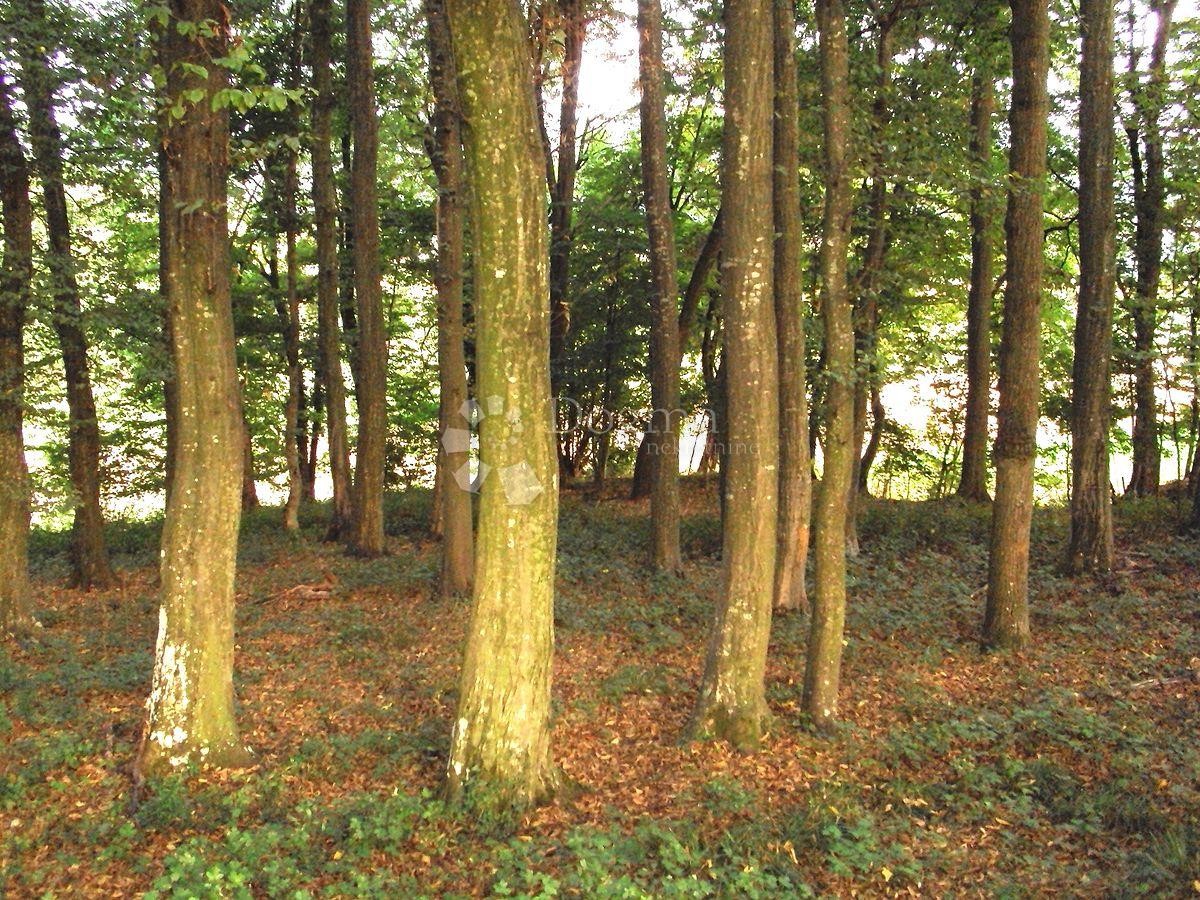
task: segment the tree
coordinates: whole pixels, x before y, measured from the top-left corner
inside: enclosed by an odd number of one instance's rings
[[[1112,336],[1115,283],[1113,151],[1114,147],[1114,103],[1113,66],[1114,0],[1081,0],[1082,60],[1080,70],[1079,246],[1080,250],[1080,280],[1073,363],[1071,524],[1066,566],[1069,573],[1108,572],[1113,562],[1113,527],[1108,443],[1110,419]]]
[[[998,432],[993,453],[996,469],[996,492],[992,516],[986,610],[982,642],[989,649],[1021,648],[1029,638],[1028,575],[1039,396],[1040,318],[1044,261],[1043,193],[1047,159],[1049,26],[1046,0],[1012,0],[1011,44],[1014,76],[1009,121],[1010,134],[1009,185],[1005,228],[1008,272],[1004,297],[999,372]]]
[[[298,153],[287,147],[282,187],[285,240],[285,272],[286,286],[283,322],[285,359],[288,378],[288,395],[285,407],[285,455],[288,471],[288,493],[284,509],[284,528],[290,531],[299,531],[299,511],[303,494],[301,454],[308,449],[303,446],[300,420],[304,386],[300,341],[299,263],[297,256],[297,241],[299,228],[297,204],[298,184]]]
[[[371,0],[347,0],[347,70],[348,104],[353,150],[350,180],[354,290],[356,297],[359,411],[358,443],[354,487],[354,526],[351,544],[354,551],[365,556],[378,556],[384,552],[383,501],[386,437],[387,341],[381,282],[379,216],[376,183],[378,148],[378,124],[374,88],[371,13]]]
[[[551,357],[552,389],[557,397],[565,344],[570,322],[570,260],[572,241],[572,224],[578,163],[578,115],[579,81],[587,23],[583,0],[555,0],[563,31],[562,86],[559,119],[557,166],[552,166],[547,138],[543,138],[546,149],[550,195],[550,233]]]
[[[24,325],[30,298],[33,252],[32,217],[28,169],[13,113],[12,96],[6,74],[0,70],[0,203],[2,210],[4,253],[0,279],[0,469],[6,473],[0,484],[0,571],[6,573],[0,581],[0,638],[31,621],[31,590],[28,565],[30,517],[30,481],[24,451],[23,422],[24,394]]]
[[[27,108],[35,169],[41,183],[48,240],[46,259],[54,305],[54,324],[63,356],[69,421],[69,465],[75,509],[72,537],[73,581],[81,588],[107,587],[114,580],[104,536],[104,523],[100,495],[100,465],[101,439],[89,369],[87,341],[84,331],[64,178],[63,143],[55,112],[55,90],[45,44],[50,43],[50,30],[42,0],[25,0],[24,17],[25,29],[21,81]]]
[[[337,217],[338,207],[331,146],[333,110],[336,102],[331,73],[331,0],[313,0],[311,8],[312,52],[312,185],[318,277],[317,285],[319,370],[325,389],[326,426],[332,486],[332,511],[327,538],[334,539],[345,536],[352,518],[352,493],[346,413],[346,393],[341,360]]]
[[[437,505],[442,541],[441,589],[445,595],[467,594],[470,590],[474,557],[472,525],[472,495],[469,490],[470,470],[470,423],[464,412],[468,399],[463,316],[464,202],[463,153],[454,59],[444,0],[426,0],[430,78],[435,102],[429,151],[438,184],[436,215],[437,259],[435,279],[438,295],[438,357],[440,442],[439,447],[440,494]]]
[[[725,127],[722,149],[722,208],[725,212],[723,282],[725,317],[725,364],[727,368],[727,465],[723,525],[723,595],[718,605],[692,727],[695,734],[724,738],[743,751],[756,749],[764,732],[767,716],[764,680],[773,598],[778,518],[779,405],[776,328],[773,286],[773,118],[774,102],[773,52],[774,0],[729,0],[725,10]]]
[[[990,166],[994,96],[991,79],[986,71],[977,70],[972,79],[970,115],[971,134],[969,150],[973,176],[969,196],[969,215],[971,239],[971,263],[967,310],[967,393],[961,478],[957,491],[957,495],[973,502],[987,502],[990,498],[987,486],[987,449],[991,386],[991,326],[993,251],[991,235],[991,206],[984,184]]]
[[[553,593],[557,513],[557,453],[550,406],[547,192],[525,25],[516,0],[449,0],[447,6],[464,120],[465,153],[472,192],[470,213],[475,281],[477,385],[485,415],[480,425],[480,464],[486,474],[481,490],[472,607],[447,775],[450,796],[519,807],[547,798],[558,785],[550,747],[550,687],[553,646]]]
[[[774,200],[774,295],[778,345],[780,438],[779,521],[774,600],[776,610],[808,609],[805,572],[808,551],[812,492],[811,461],[809,454],[805,343],[805,310],[803,298],[801,261],[803,238],[800,204],[798,94],[795,48],[796,13],[790,0],[774,1]]]
[[[660,0],[639,0],[638,8],[641,144],[642,176],[653,286],[650,352],[651,415],[646,434],[652,477],[651,500],[651,562],[658,571],[677,573],[681,571],[678,430],[680,368],[677,260],[667,158],[667,131],[662,50],[662,12]]]
[[[1152,0],[1150,5],[1158,20],[1151,52],[1148,84],[1133,86],[1134,116],[1126,126],[1133,174],[1134,210],[1136,219],[1134,249],[1136,269],[1136,288],[1131,310],[1135,330],[1134,351],[1135,387],[1133,441],[1133,467],[1127,492],[1138,497],[1157,494],[1160,479],[1161,453],[1159,442],[1155,367],[1157,361],[1156,340],[1159,290],[1161,280],[1165,195],[1163,140],[1159,121],[1167,82],[1166,57],[1176,0]],[[1138,54],[1131,51],[1130,72],[1136,79]]]
[[[880,314],[879,303],[888,249],[889,188],[887,178],[887,129],[892,116],[890,99],[894,48],[893,31],[905,6],[897,2],[887,13],[877,10],[874,21],[876,33],[875,63],[876,81],[871,120],[872,145],[871,150],[868,234],[861,267],[855,279],[857,294],[854,307],[856,358],[857,365],[854,402],[855,417],[853,467],[847,503],[846,522],[847,552],[854,557],[859,551],[857,524],[858,497],[866,488],[867,480],[861,464],[868,423],[868,404],[875,399],[873,389],[878,376],[876,358]]]
[[[161,147],[165,157],[165,267],[178,405],[176,458],[162,541],[162,601],[147,724],[137,766],[144,771],[161,770],[194,761],[214,765],[241,763],[245,757],[234,718],[233,673],[234,633],[234,586],[243,458],[243,421],[234,349],[226,188],[229,142],[228,110],[214,110],[214,99],[228,88],[228,71],[220,65],[229,45],[229,19],[219,0],[173,0],[161,29],[160,60],[166,81]]]
[[[852,207],[848,160],[850,155],[849,55],[844,4],[839,0],[819,0],[817,5],[822,89],[824,112],[825,200],[820,257],[821,299],[825,333],[825,415],[823,470],[814,508],[814,601],[805,669],[804,708],[817,727],[825,727],[836,718],[846,601],[846,522],[854,465],[854,330],[846,274]]]

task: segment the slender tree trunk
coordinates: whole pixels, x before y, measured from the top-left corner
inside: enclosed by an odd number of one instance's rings
[[[1115,278],[1113,157],[1114,153],[1114,87],[1113,70],[1114,0],[1081,0],[1082,61],[1080,71],[1080,288],[1076,322],[1073,372],[1071,529],[1065,569],[1070,573],[1110,571],[1113,559],[1113,526],[1108,442],[1110,419],[1112,337]]]
[[[193,761],[212,765],[235,764],[246,760],[234,719],[233,668],[234,638],[234,588],[244,433],[235,355],[229,276],[231,266],[226,203],[229,133],[228,112],[212,110],[212,98],[228,87],[227,70],[213,62],[227,52],[229,24],[225,9],[215,0],[171,0],[171,25],[162,30],[161,57],[167,79],[166,98],[172,109],[161,137],[166,156],[166,204],[172,220],[164,232],[170,242],[165,253],[180,409],[176,473],[164,524],[161,576],[163,595],[147,725],[138,763],[139,770],[163,770]],[[211,23],[212,33],[197,28],[192,38],[179,34],[176,23]]]
[[[62,138],[56,119],[53,78],[43,44],[51,41],[42,0],[26,0],[26,25],[32,32],[27,35],[21,82],[28,112],[34,163],[42,186],[48,241],[47,261],[54,304],[54,323],[63,357],[69,418],[69,465],[75,509],[72,542],[73,582],[81,588],[103,588],[115,580],[105,543],[103,514],[100,497],[100,466],[101,438],[90,377],[86,338],[82,325],[82,317],[65,188]]]
[[[331,0],[311,0],[312,54],[312,182],[318,274],[317,291],[320,372],[325,386],[326,427],[332,488],[332,512],[326,540],[335,540],[344,535],[351,520],[352,492],[346,412],[346,391],[342,368],[340,330],[338,237],[336,227],[338,208],[331,143],[333,110],[336,102],[332,81],[331,62]]]
[[[33,245],[29,171],[18,135],[12,107],[11,89],[5,72],[0,71],[0,208],[2,212],[4,256],[0,277],[0,472],[0,546],[0,596],[0,639],[32,622],[32,593],[29,577],[28,556],[31,504],[31,488],[24,450],[23,421],[24,385],[24,326],[31,295]]]
[[[998,433],[993,454],[996,467],[996,497],[993,505],[986,612],[982,642],[989,649],[1016,649],[1026,644],[1029,638],[1028,575],[1039,393],[1040,316],[1044,262],[1043,198],[1047,148],[1049,36],[1047,0],[1012,0],[1011,40],[1014,77],[1010,116],[1010,182],[1006,218],[1006,252],[1008,264],[999,365]]]
[[[167,182],[167,159],[165,151],[160,145],[157,156],[159,186],[158,197],[158,228],[159,244],[158,267],[163,349],[163,386],[165,446],[164,475],[164,508],[168,504],[173,483],[178,441],[178,395],[172,350],[173,346],[173,330],[170,307],[167,248],[173,244],[168,231],[171,220]]]
[[[372,55],[371,0],[347,0],[347,81],[353,145],[350,192],[353,233],[354,285],[358,319],[359,389],[359,427],[354,492],[354,529],[350,544],[355,552],[368,557],[384,553],[383,500],[387,425],[386,414],[387,339],[381,286],[379,222],[376,183],[378,144],[378,124],[375,100]]]
[[[465,357],[463,311],[464,221],[465,194],[460,116],[454,60],[444,0],[426,0],[430,76],[435,102],[430,154],[439,185],[436,213],[438,254],[435,278],[438,294],[439,417],[440,433],[438,467],[440,493],[437,506],[442,540],[441,588],[444,595],[469,595],[474,562],[470,457],[471,433],[467,414],[468,389]]]
[[[550,691],[553,645],[553,593],[558,496],[556,451],[548,370],[550,321],[546,184],[524,19],[515,0],[449,0],[447,5],[464,120],[465,153],[470,181],[475,289],[474,299],[478,393],[484,398],[498,398],[503,414],[495,414],[493,399],[480,429],[480,460],[488,475],[481,488],[472,609],[447,775],[450,795],[474,802],[519,807],[546,799],[559,782],[550,748]]]
[[[774,58],[775,76],[774,149],[774,229],[775,233],[774,288],[779,367],[780,458],[778,543],[773,601],[777,610],[808,609],[805,572],[808,551],[812,493],[811,460],[809,456],[805,342],[805,312],[801,280],[801,261],[803,238],[800,206],[798,92],[795,51],[796,19],[792,0],[774,0]]]
[[[973,502],[986,502],[990,500],[987,484],[987,452],[991,383],[991,316],[993,281],[993,249],[991,235],[991,204],[984,182],[990,167],[994,94],[991,79],[986,72],[976,71],[972,82],[970,155],[974,177],[969,194],[969,215],[971,239],[971,265],[967,312],[967,393],[962,470],[957,495]]]
[[[1155,0],[1150,4],[1158,19],[1151,55],[1148,86],[1134,86],[1135,119],[1127,128],[1134,182],[1136,292],[1131,312],[1134,324],[1135,378],[1135,399],[1133,437],[1133,468],[1126,493],[1136,496],[1156,495],[1160,484],[1161,450],[1159,443],[1156,386],[1156,345],[1158,298],[1161,275],[1165,195],[1163,144],[1159,119],[1164,102],[1163,93],[1167,83],[1166,56],[1176,0]],[[1137,77],[1135,55],[1130,57],[1132,74]]]
[[[651,477],[651,564],[659,572],[681,573],[682,563],[679,537],[680,515],[678,440],[680,373],[678,282],[675,239],[668,173],[664,78],[662,52],[662,0],[639,0],[638,13],[640,79],[641,163],[653,284],[652,319],[650,349],[651,415],[646,434]]]
[[[356,410],[360,402],[361,392],[361,378],[358,319],[356,308],[355,284],[354,221],[351,183],[352,155],[350,134],[348,127],[339,137],[342,177],[340,216],[341,225],[339,251],[339,289],[341,328],[351,375],[351,380]],[[353,508],[348,526],[352,527]],[[353,487],[351,487],[351,502],[353,505]]]
[[[862,496],[870,496],[869,482],[870,472],[876,458],[886,423],[886,410],[883,404],[879,384],[873,384],[870,391],[871,399],[870,407],[871,413],[871,431],[858,466],[858,493]]]
[[[706,291],[711,273],[716,267],[722,247],[722,214],[719,210],[696,259],[682,299],[677,327],[678,341],[678,365],[682,365],[683,353],[696,321],[700,302]],[[653,481],[651,467],[649,463],[649,436],[644,430],[637,451],[630,499],[644,499],[650,495]]]
[[[852,557],[859,553],[857,518],[859,487],[862,481],[861,462],[868,425],[868,407],[872,389],[878,378],[876,354],[879,319],[879,299],[887,252],[888,185],[886,177],[886,130],[891,118],[890,98],[893,45],[892,33],[901,7],[897,5],[889,15],[877,17],[876,71],[877,77],[872,113],[871,186],[869,204],[870,223],[862,267],[857,278],[859,293],[854,309],[857,374],[854,399],[855,419],[853,464],[846,520],[847,551]]]
[[[550,223],[551,366],[553,396],[557,397],[562,381],[565,345],[570,322],[570,257],[573,239],[572,224],[578,153],[577,116],[580,74],[587,23],[583,0],[556,0],[563,30],[562,90],[559,118],[559,140],[555,178],[551,188]]]
[[[852,307],[846,276],[852,207],[848,160],[850,156],[849,53],[843,0],[817,0],[820,40],[825,139],[825,204],[820,262],[822,285],[821,299],[825,330],[825,422],[823,469],[814,511],[814,599],[805,673],[804,708],[819,729],[836,719],[846,603],[846,519],[854,466],[854,335]]]
[[[722,152],[722,205],[727,214],[723,273],[727,382],[727,442],[723,527],[723,595],[717,609],[693,725],[694,733],[722,738],[743,750],[757,749],[768,720],[764,681],[774,588],[779,486],[779,389],[773,278],[773,60],[774,0],[728,0],[725,11],[725,122]]]
[[[285,410],[285,434],[284,447],[288,473],[288,494],[284,510],[284,528],[290,531],[299,531],[299,513],[303,488],[302,482],[300,414],[303,395],[303,373],[300,354],[300,335],[299,270],[297,256],[297,205],[298,179],[296,154],[289,150],[284,166],[283,185],[283,208],[285,239],[285,281],[284,352],[288,375],[289,390]]]
[[[245,412],[244,391],[244,384],[239,384],[239,413],[242,419],[242,427],[241,432],[243,463],[240,469],[242,478],[241,485],[241,503],[243,511],[259,509],[260,503],[257,493],[253,439],[252,432]]]

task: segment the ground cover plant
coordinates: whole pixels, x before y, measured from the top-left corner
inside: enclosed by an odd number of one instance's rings
[[[643,505],[625,500],[623,489],[566,494],[561,525],[553,729],[559,763],[572,785],[559,802],[522,816],[477,820],[440,799],[467,606],[436,591],[436,547],[420,525],[427,491],[389,497],[386,520],[391,555],[383,561],[349,559],[320,541],[316,527],[291,536],[274,529],[274,509],[253,514],[242,533],[238,584],[238,713],[255,762],[245,770],[184,772],[144,785],[130,775],[150,677],[156,611],[152,524],[112,525],[110,544],[123,578],[114,589],[84,593],[66,588],[62,534],[38,533],[34,557],[43,629],[0,650],[0,881],[7,896],[613,896],[1047,895],[1187,896],[1200,878],[1200,688],[1187,665],[1200,651],[1200,605],[1194,588],[1200,551],[1171,528],[1171,500],[1118,504],[1118,565],[1111,577],[1078,583],[1059,576],[1053,563],[1065,524],[1062,510],[1044,510],[1034,522],[1033,616],[1041,639],[1014,661],[978,651],[978,592],[986,577],[986,512],[961,501],[868,503],[862,525],[865,553],[852,565],[842,722],[830,737],[808,731],[800,706],[806,623],[799,612],[775,619],[766,678],[772,725],[760,753],[743,756],[721,742],[680,743],[693,703],[703,642],[719,582],[719,528],[712,482],[684,483],[684,579],[648,574],[628,535],[646,528]],[[328,582],[331,595],[313,600],[295,587]]]

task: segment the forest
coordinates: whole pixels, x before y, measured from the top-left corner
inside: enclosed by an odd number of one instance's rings
[[[494,897],[1196,896],[1200,888],[1200,5],[1183,0],[0,0],[0,897]]]

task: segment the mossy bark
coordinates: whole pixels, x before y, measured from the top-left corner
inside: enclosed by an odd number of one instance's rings
[[[777,610],[808,610],[805,570],[809,547],[812,498],[811,462],[808,439],[808,407],[805,354],[805,307],[802,288],[803,238],[800,203],[798,94],[795,39],[796,23],[793,3],[788,0],[774,0],[774,66],[774,228],[775,232],[774,293],[779,365],[780,460],[779,479],[779,528],[773,604]]]
[[[764,682],[774,589],[778,519],[779,455],[779,393],[774,293],[773,134],[774,87],[773,62],[774,0],[730,0],[725,9],[725,119],[722,162],[722,206],[725,216],[723,276],[727,382],[723,539],[723,595],[718,604],[692,727],[694,735],[723,738],[742,751],[756,750],[769,724]]]
[[[847,264],[853,203],[849,178],[850,140],[849,55],[844,4],[839,0],[819,0],[817,7],[820,38],[825,145],[825,202],[820,259],[822,313],[825,331],[824,376],[825,423],[823,468],[814,511],[814,584],[813,607],[805,669],[804,708],[817,727],[827,727],[837,716],[846,601],[846,523],[854,466],[854,408],[855,354],[852,306],[847,283]]]
[[[517,808],[546,799],[555,789],[558,776],[551,757],[550,690],[553,647],[553,592],[558,497],[556,447],[550,410],[547,191],[524,20],[516,0],[449,0],[447,5],[462,108],[471,202],[478,394],[484,415],[480,425],[480,460],[484,477],[480,498],[472,608],[447,775],[450,796],[471,803],[494,803]]]
[[[662,12],[660,0],[638,0],[641,152],[642,178],[648,233],[653,290],[650,347],[651,418],[646,431],[648,462],[651,474],[650,508],[651,514],[651,565],[660,572],[677,573],[683,571],[680,538],[679,452],[678,447],[680,372],[680,335],[676,246],[668,176],[667,131],[662,50]]]
[[[227,71],[213,61],[226,53],[229,24],[223,7],[215,0],[171,0],[171,21],[161,34],[161,59],[167,75],[166,100],[170,105],[161,139],[165,157],[165,211],[172,220],[163,231],[169,242],[164,252],[178,398],[177,453],[162,542],[162,602],[147,725],[139,765],[143,771],[165,770],[194,761],[217,765],[240,762],[245,758],[234,718],[233,669],[234,641],[234,585],[243,459],[243,425],[235,356],[229,275],[231,266],[226,201],[229,131],[227,112],[212,110],[212,98],[228,86]],[[176,22],[207,23],[208,36],[184,37],[175,26]],[[196,90],[203,93],[194,103],[185,98]]]
[[[1072,467],[1070,536],[1065,564],[1068,573],[1109,572],[1113,561],[1113,525],[1108,443],[1110,419],[1112,336],[1115,287],[1114,148],[1114,89],[1113,66],[1114,0],[1081,0],[1082,59],[1080,73],[1080,217],[1079,221],[1080,283],[1075,332],[1072,395]]]
[[[378,556],[384,552],[383,504],[387,424],[386,417],[387,334],[382,297],[378,200],[376,187],[378,148],[378,121],[374,88],[371,15],[371,0],[346,0],[347,53],[346,74],[349,118],[353,137],[350,182],[354,292],[356,298],[358,371],[357,381],[359,417],[354,494],[353,532],[350,543],[352,551],[364,556]]]
[[[24,452],[23,421],[24,385],[24,329],[31,288],[33,244],[29,172],[13,114],[11,89],[5,73],[0,70],[0,207],[3,225],[3,262],[0,271],[0,473],[0,546],[0,638],[32,622],[28,554],[31,488]]]
[[[998,433],[993,454],[997,472],[991,529],[987,599],[982,642],[987,649],[1016,649],[1026,644],[1029,638],[1028,577],[1039,393],[1040,317],[1044,262],[1043,198],[1046,162],[1049,103],[1047,84],[1049,60],[1049,26],[1046,0],[1013,0],[1011,38],[1014,79],[1010,116],[1010,181],[1006,217],[1006,252],[1008,265],[999,366]]]
[[[439,445],[435,512],[442,541],[440,589],[445,596],[470,594],[474,562],[472,500],[470,488],[470,423],[464,412],[468,397],[463,306],[464,233],[465,192],[461,126],[453,52],[443,0],[425,0],[431,80],[435,103],[430,154],[439,186],[436,210],[437,256],[435,279],[438,295]]]

